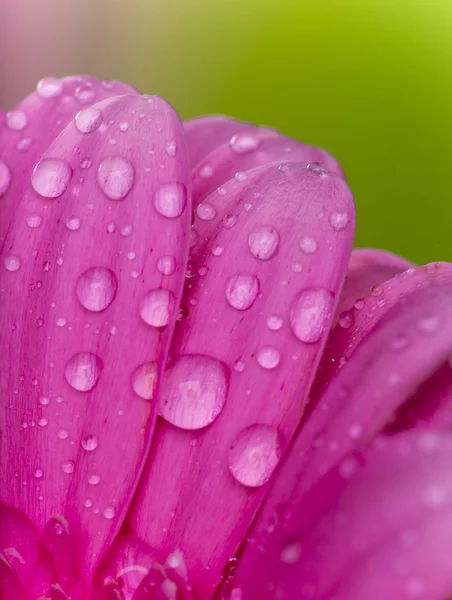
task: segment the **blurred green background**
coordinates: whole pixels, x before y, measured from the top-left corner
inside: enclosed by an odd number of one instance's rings
[[[326,148],[341,161],[355,195],[358,215],[356,246],[379,246],[401,254],[419,263],[435,260],[452,260],[452,242],[449,234],[452,217],[450,166],[452,159],[452,0],[210,0],[98,0],[95,7],[78,0],[78,19],[71,19],[72,27],[61,33],[61,44],[72,44],[65,59],[54,66],[49,52],[49,65],[38,64],[36,78],[48,73],[57,74],[76,69],[111,78],[121,78],[147,92],[162,94],[187,118],[206,113],[224,113],[279,128],[286,134]]]

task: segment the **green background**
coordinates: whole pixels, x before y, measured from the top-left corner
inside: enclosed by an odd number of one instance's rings
[[[355,196],[358,218],[356,245],[381,247],[404,255],[417,262],[452,259],[450,224],[452,216],[450,171],[452,148],[452,1],[378,0],[207,0],[185,2],[172,0],[148,18],[157,22],[150,30],[144,4],[140,18],[124,24],[129,31],[131,50],[135,39],[146,39],[146,49],[137,41],[134,59],[123,61],[120,75],[145,91],[164,95],[185,118],[205,113],[222,113],[273,126],[298,139],[324,147],[336,156],[343,166]]]

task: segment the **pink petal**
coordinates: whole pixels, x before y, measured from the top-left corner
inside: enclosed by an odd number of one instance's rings
[[[7,600],[11,599],[18,600],[26,600],[25,591],[21,583],[19,578],[6,559],[0,554],[0,598]]]
[[[105,82],[92,77],[68,77],[61,79],[47,78],[40,81],[35,92],[26,98],[13,110],[8,113],[5,121],[0,115],[0,208],[1,212],[0,225],[0,248],[2,245],[11,220],[28,183],[33,168],[47,148],[79,111],[94,103],[110,97],[126,94],[137,94],[136,90],[120,82]],[[30,223],[38,223],[36,218],[33,222],[31,214]]]
[[[354,211],[350,192],[344,181],[335,175],[321,175],[308,170],[304,164],[288,163],[282,166],[266,166],[248,173],[245,181],[232,180],[225,186],[233,212],[226,214],[222,197],[215,193],[206,199],[217,215],[211,222],[196,218],[194,227],[200,237],[192,249],[182,316],[171,351],[173,357],[159,398],[161,415],[165,418],[158,430],[158,438],[129,522],[138,536],[165,555],[177,549],[182,552],[194,590],[202,599],[210,595],[225,566],[246,533],[247,528],[265,493],[265,485],[290,439],[305,407],[310,384],[324,345],[351,248],[354,225]],[[340,231],[331,226],[330,215],[337,212],[348,214],[348,226]]]
[[[302,598],[320,600],[397,600],[415,598],[437,600],[447,597],[452,588],[450,557],[452,553],[452,478],[450,466],[452,439],[450,434],[411,432],[380,440],[365,454],[351,455],[325,477],[305,496],[299,497],[268,527],[276,532],[268,537],[263,548],[259,537],[250,542],[249,553],[254,555],[254,561],[246,560],[240,564],[236,579],[231,588],[236,590],[223,597],[266,600]]]
[[[250,545],[240,559],[245,571],[260,560],[255,548],[279,542],[278,533],[272,534],[269,522],[285,505],[290,510],[321,475],[340,463],[351,450],[373,438],[390,421],[395,412],[420,384],[442,365],[452,348],[452,284],[448,283],[431,284],[422,290],[413,285],[413,291],[402,299],[374,329],[328,387],[297,434],[295,441],[279,472],[265,505],[255,525],[251,537],[256,540],[256,547]]]
[[[15,213],[0,259],[0,289],[3,297],[0,318],[0,334],[5,341],[0,366],[4,410],[0,413],[0,454],[11,458],[0,464],[0,500],[23,510],[41,532],[50,518],[60,514],[67,519],[79,569],[97,562],[119,527],[129,503],[149,445],[157,405],[152,402],[176,318],[176,310],[172,310],[158,326],[149,325],[142,313],[143,301],[152,290],[164,289],[177,307],[182,291],[186,264],[190,208],[187,190],[189,178],[182,126],[175,112],[158,97],[122,96],[94,105],[103,122],[95,131],[83,134],[71,122],[40,160]],[[159,266],[160,257],[171,257],[174,262],[173,275],[163,275]],[[30,230],[26,221],[32,213],[42,216],[41,226]],[[180,147],[176,157],[169,156],[165,148],[170,139]]]

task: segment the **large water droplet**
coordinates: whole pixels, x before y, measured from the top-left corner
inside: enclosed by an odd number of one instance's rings
[[[141,365],[134,370],[131,379],[134,392],[140,397],[146,400],[152,400],[157,383],[158,371],[158,363],[149,362]]]
[[[11,174],[10,170],[6,164],[0,159],[0,198],[4,195],[8,189],[10,185],[11,179]]]
[[[265,346],[258,351],[257,356],[257,360],[259,365],[265,369],[271,370],[278,366],[280,359],[280,353],[275,347]]]
[[[230,146],[234,152],[241,155],[256,151],[260,144],[260,140],[257,136],[250,134],[243,133],[241,134],[235,134],[230,141]]]
[[[96,384],[103,368],[103,364],[101,360],[96,354],[88,352],[81,352],[72,357],[67,363],[65,369],[65,376],[67,381],[72,388],[78,391],[85,392],[90,391]]]
[[[42,98],[49,99],[57,97],[61,94],[63,87],[63,83],[58,79],[52,77],[48,77],[42,79],[38,82],[36,90],[38,95]]]
[[[116,295],[118,285],[116,277],[113,271],[104,267],[92,267],[84,272],[79,278],[76,285],[76,295],[81,305],[88,310],[95,312],[99,312],[105,310],[113,301]]]
[[[226,365],[214,358],[202,355],[188,355],[178,357],[167,371],[163,380],[159,401],[159,407],[160,415],[175,426],[183,429],[192,430],[203,428],[212,423],[220,413],[226,401],[229,385],[230,372]]]
[[[163,184],[154,194],[154,205],[157,211],[163,216],[171,218],[175,218],[181,215],[185,208],[187,200],[187,189],[182,183],[178,182]]]
[[[75,120],[75,124],[78,131],[85,134],[90,133],[94,131],[99,127],[102,122],[102,117],[101,112],[97,109],[93,107],[89,107],[84,109],[83,109],[76,115]]]
[[[100,187],[106,196],[113,200],[121,200],[125,198],[130,191],[133,185],[135,176],[133,166],[129,161],[117,156],[111,156],[104,159],[99,166],[97,174],[97,179]]]
[[[266,425],[254,425],[241,431],[235,440],[229,452],[229,467],[232,474],[238,482],[249,487],[260,487],[268,481],[279,461],[281,457],[281,446],[278,431],[273,427]]]
[[[12,110],[6,114],[6,122],[9,128],[14,131],[19,131],[23,130],[26,126],[28,122],[27,117],[23,111],[19,110]]]
[[[9,255],[5,257],[4,261],[4,265],[6,269],[10,272],[15,272],[19,270],[21,266],[22,262],[19,256],[15,255]]]
[[[142,299],[140,307],[140,315],[144,322],[153,327],[163,327],[167,325],[174,310],[175,304],[175,300],[173,295],[169,290],[163,289],[155,289],[148,292]]]
[[[36,165],[31,178],[31,182],[34,189],[39,195],[48,198],[56,198],[62,195],[66,190],[72,177],[72,169],[68,163],[58,158],[45,158]]]
[[[234,308],[238,310],[247,310],[252,306],[259,292],[259,281],[256,276],[246,273],[239,273],[229,278],[226,287],[226,297],[229,304]]]
[[[301,341],[307,343],[315,343],[319,340],[326,327],[332,312],[334,302],[332,293],[324,288],[308,288],[300,293],[293,303],[290,313],[290,322],[292,330],[296,337]]]
[[[269,260],[276,254],[279,244],[279,235],[275,228],[268,226],[261,226],[253,231],[249,236],[248,243],[251,253],[257,258],[264,260]]]

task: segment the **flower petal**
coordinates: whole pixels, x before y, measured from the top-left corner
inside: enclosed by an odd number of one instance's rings
[[[321,479],[309,493],[294,500],[271,526],[276,535],[269,535],[263,547],[259,538],[249,544],[255,560],[242,562],[232,587],[236,591],[223,596],[228,598],[271,599],[291,600],[296,597],[319,600],[367,600],[423,598],[427,600],[438,600],[449,595],[452,588],[450,561],[452,550],[452,476],[450,466],[452,439],[451,434],[409,432],[377,441],[366,453],[349,456],[336,468]]]
[[[249,171],[245,181],[231,180],[226,187],[233,213],[227,214],[221,196],[213,193],[207,201],[216,213],[214,221],[195,220],[200,241],[193,247],[184,302],[185,318],[179,323],[171,351],[173,358],[159,398],[160,413],[167,422],[158,427],[158,437],[129,521],[137,535],[164,554],[180,549],[186,561],[190,583],[202,598],[209,597],[227,562],[241,542],[265,492],[265,485],[288,443],[303,412],[312,377],[322,351],[350,253],[354,228],[354,212],[351,194],[344,180],[334,175],[321,175],[307,169],[305,164],[287,163],[282,170],[275,165]],[[338,212],[348,215],[348,226],[339,231],[330,224],[330,215]],[[254,210],[245,209],[252,202]]]
[[[13,110],[8,113],[6,120],[0,119],[0,206],[1,213],[0,224],[0,248],[2,245],[11,220],[28,183],[33,168],[47,148],[79,111],[94,103],[110,97],[127,94],[137,94],[136,90],[120,82],[105,82],[92,77],[67,77],[62,79],[48,78],[42,80],[38,83],[37,90],[27,97]]]
[[[187,256],[190,207],[188,162],[184,148],[182,125],[173,109],[158,97],[125,96],[104,101],[85,113],[84,127],[92,120],[98,121],[97,129],[83,134],[72,121],[51,146],[35,169],[31,180],[15,212],[0,259],[0,287],[2,298],[0,333],[4,342],[0,366],[0,382],[3,405],[0,414],[0,455],[10,460],[0,462],[0,500],[24,510],[41,532],[47,521],[56,515],[65,516],[78,554],[77,563],[95,563],[116,532],[124,516],[149,445],[156,409],[153,399],[176,318],[176,310],[182,291]],[[170,257],[174,267],[170,274],[163,274],[159,266],[161,257]],[[39,227],[30,229],[26,221],[34,213],[43,219]],[[169,156],[165,150],[169,139],[180,147],[176,156]]]

